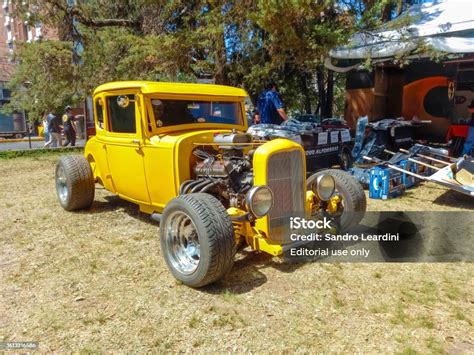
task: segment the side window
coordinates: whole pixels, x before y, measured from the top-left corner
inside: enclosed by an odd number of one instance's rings
[[[133,94],[129,95],[111,96],[107,97],[107,104],[109,115],[109,121],[110,125],[109,129],[111,132],[126,133],[136,133],[135,109],[134,96]],[[128,97],[129,101],[128,105],[119,105],[118,100],[123,100],[124,97]]]
[[[97,120],[97,124],[99,128],[103,129],[104,127],[103,107],[103,103],[101,98],[97,98],[95,102],[95,109]]]

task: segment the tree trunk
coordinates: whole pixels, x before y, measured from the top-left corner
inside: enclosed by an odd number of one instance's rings
[[[392,17],[391,12],[392,14],[392,3],[387,3],[389,4],[385,5],[383,10],[382,17],[382,22],[385,22],[383,23],[390,21]]]
[[[318,94],[319,102],[318,104],[320,112],[320,116],[324,118],[326,105],[326,100],[325,81],[324,68],[323,66],[319,66],[317,70],[317,82]]]
[[[324,110],[324,114],[323,118],[330,117],[334,116],[333,115],[333,108],[334,88],[334,75],[333,71],[329,70],[328,71],[327,85],[326,96],[326,106]]]
[[[228,73],[227,58],[227,53],[226,49],[224,28],[225,27],[221,26],[219,31],[216,36],[216,42],[214,58],[215,58],[215,72],[214,77],[216,85],[217,84],[225,85],[229,85]]]
[[[307,77],[306,73],[300,73],[300,89],[303,95],[304,99],[304,110],[306,114],[311,114],[311,100],[309,88],[308,89]]]

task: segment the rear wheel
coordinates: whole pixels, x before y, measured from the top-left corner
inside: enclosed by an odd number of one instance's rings
[[[214,197],[205,193],[195,193],[191,194],[181,195],[170,201],[164,209],[160,225],[160,240],[162,252],[166,263],[171,272],[176,279],[191,287],[201,287],[217,281],[225,275],[232,267],[236,250],[233,226],[229,216],[223,205]]]
[[[334,169],[327,169],[311,175],[307,180],[307,189],[310,190],[313,183],[320,175],[325,174],[331,175],[334,179],[336,184],[336,192],[341,198],[341,211],[338,210],[339,220],[342,230],[345,230],[359,224],[366,210],[367,204],[366,197],[363,189],[359,182],[354,179],[350,174],[342,170]]]
[[[342,169],[347,171],[349,169],[353,166],[353,160],[351,151],[348,146],[344,145],[341,149],[341,150],[339,154],[339,164],[341,168]]]
[[[92,172],[88,161],[82,156],[65,156],[60,158],[56,166],[55,180],[58,199],[60,204],[65,210],[70,211],[89,208],[93,202],[95,191],[95,185]]]

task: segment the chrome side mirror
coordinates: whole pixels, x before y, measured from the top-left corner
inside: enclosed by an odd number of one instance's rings
[[[117,97],[117,104],[119,107],[124,108],[128,107],[130,103],[130,100],[128,96],[125,95],[121,95]]]

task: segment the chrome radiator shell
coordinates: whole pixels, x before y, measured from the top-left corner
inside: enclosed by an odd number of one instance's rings
[[[269,142],[258,148],[254,155],[254,172],[255,174],[254,185],[266,185],[272,190],[274,197],[274,204],[267,216],[258,220],[256,224],[259,229],[264,231],[270,242],[278,244],[286,244],[289,240],[291,234],[290,225],[290,217],[297,216],[304,216],[305,210],[306,180],[306,171],[304,151],[301,145],[289,140],[283,139],[278,139]]]
[[[269,234],[272,240],[281,243],[287,241],[291,233],[290,228],[290,217],[304,215],[305,201],[305,186],[303,158],[298,150],[294,150],[273,154],[269,159],[267,170],[267,184],[272,190],[274,194],[274,204],[268,215]]]

